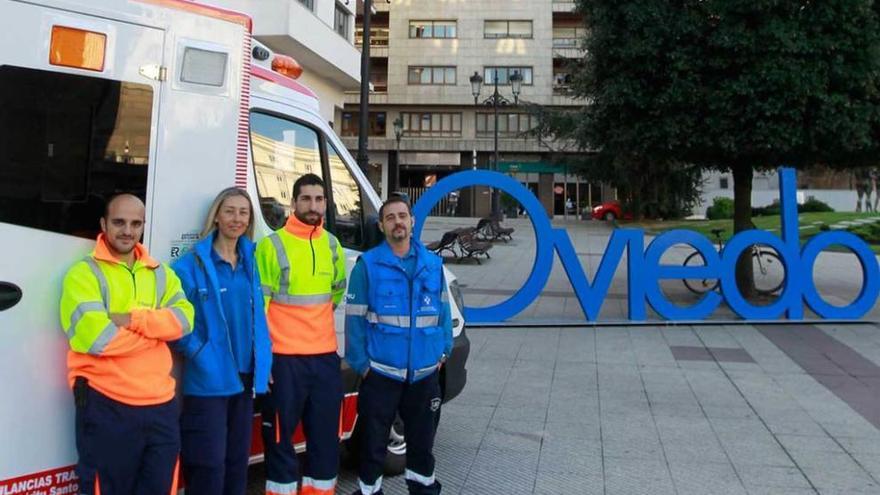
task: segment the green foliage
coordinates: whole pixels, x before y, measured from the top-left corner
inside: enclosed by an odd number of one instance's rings
[[[877,6],[872,0],[729,0],[676,1],[660,0],[579,0],[578,8],[585,16],[588,34],[583,44],[590,56],[579,62],[573,74],[573,94],[592,103],[579,111],[564,134],[577,139],[584,149],[593,149],[612,156],[634,156],[658,161],[667,158],[719,168],[741,167],[772,168],[780,165],[845,164],[868,157],[877,147],[880,46]]]
[[[804,203],[798,205],[797,209],[799,213],[816,212],[834,212],[835,210],[826,203],[810,195]],[[752,207],[752,217],[780,215],[781,213],[781,206],[778,200],[774,200],[770,205],[762,207]]]
[[[781,206],[778,200],[774,200],[771,204],[763,207],[752,207],[752,217],[761,216],[779,215],[781,211]]]
[[[836,211],[826,203],[814,197],[810,196],[804,203],[798,206],[798,212],[831,212]]]
[[[597,152],[600,160],[630,167],[614,173],[639,181],[652,176],[645,171],[664,163],[691,163],[707,169],[732,170],[734,177],[736,232],[750,227],[752,170],[788,166],[804,167],[819,164],[849,167],[875,162],[880,150],[880,1],[860,0],[577,0],[577,10],[584,15],[587,34],[582,45],[588,55],[570,67],[571,94],[585,103],[576,111],[560,111],[537,128],[547,137],[575,143],[579,150]],[[751,265],[744,261],[737,266],[737,278],[741,288],[751,285]]]
[[[707,208],[706,216],[709,220],[732,219],[734,214],[734,203],[733,199],[722,197],[717,197],[713,199],[713,204]]]
[[[853,233],[860,237],[867,242],[871,244],[876,244],[880,243],[880,224],[876,223],[870,223],[851,227],[846,230]]]

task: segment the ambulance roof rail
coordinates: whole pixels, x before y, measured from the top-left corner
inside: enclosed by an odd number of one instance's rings
[[[193,0],[134,0],[143,3],[150,4],[190,12],[209,17],[221,19],[241,25],[252,33],[253,23],[252,19],[249,15],[239,12],[197,2]]]

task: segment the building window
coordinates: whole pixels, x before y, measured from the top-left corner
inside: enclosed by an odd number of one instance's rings
[[[410,136],[445,137],[454,137],[461,136],[461,113],[427,112],[404,112],[400,114],[403,121],[403,135]]]
[[[533,71],[532,67],[484,67],[484,78],[485,84],[490,85],[494,84],[495,78],[497,74],[499,85],[509,85],[509,77],[517,71],[523,78],[522,85],[533,85]]]
[[[408,69],[408,83],[411,85],[456,85],[456,67],[411,66]]]
[[[489,39],[497,39],[512,38],[525,39],[533,37],[532,21],[495,20],[488,20],[484,22],[484,38]]]
[[[351,16],[347,10],[338,4],[335,6],[334,25],[334,30],[343,37],[347,39],[348,37],[349,28]]]
[[[155,96],[149,85],[3,65],[0,70],[0,166],[0,222],[94,240],[98,232],[98,219],[103,212],[104,202],[118,192],[131,192],[146,201],[152,119]]]
[[[423,21],[409,21],[409,38],[440,38],[449,39],[457,37],[457,25],[456,21],[442,21],[427,20]]]
[[[719,182],[720,189],[729,189],[729,181],[728,177],[721,177]]]
[[[565,26],[561,27],[553,27],[553,46],[557,48],[578,48],[580,42],[586,35],[586,28],[581,26]]]
[[[529,113],[499,113],[498,120],[498,125],[499,135],[511,137],[519,135],[531,129],[537,122]],[[494,135],[495,126],[494,113],[476,113],[476,133],[478,137],[489,137]]]
[[[314,0],[298,0],[299,2],[300,3],[307,7],[309,10],[314,11]]]
[[[368,136],[381,137],[386,137],[386,112],[369,112],[369,127]],[[359,112],[342,112],[342,121],[341,136],[357,136],[359,129]]]

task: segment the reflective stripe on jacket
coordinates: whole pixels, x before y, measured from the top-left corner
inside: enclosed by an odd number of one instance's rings
[[[417,256],[417,264],[411,281],[386,241],[362,255],[361,260],[366,268],[369,287],[366,308],[349,304],[346,309],[347,314],[362,312],[368,323],[366,335],[366,347],[371,369],[384,375],[402,381],[415,382],[435,372],[447,346],[447,333],[452,330],[443,328],[441,317],[447,296],[443,283],[442,260],[417,241],[412,240]]]
[[[238,368],[233,355],[229,331],[221,300],[220,285],[211,255],[215,233],[200,241],[185,255],[172,266],[180,277],[184,290],[196,309],[194,330],[192,334],[176,343],[173,347],[186,357],[183,374],[183,393],[187,395],[204,396],[225,396],[235,394],[243,390]],[[251,328],[246,330],[252,332],[254,363],[253,391],[260,394],[267,392],[271,365],[271,348],[264,310],[261,285],[254,258],[255,244],[245,236],[239,238],[241,256],[239,261],[250,275],[251,287],[251,298],[239,302],[248,306],[253,313]]]
[[[179,279],[172,270],[152,259],[142,244],[137,244],[135,251],[136,260],[131,268],[112,257],[102,233],[93,253],[70,268],[64,279],[60,307],[61,325],[67,336],[70,348],[68,355],[69,379],[71,386],[78,375],[88,379],[90,386],[111,398],[130,405],[148,405],[166,402],[174,396],[175,382],[171,375],[172,359],[166,343],[191,333],[193,321],[193,308],[183,293]],[[110,318],[110,313],[131,313],[131,322],[127,327],[117,327]]]
[[[335,237],[323,228],[323,224],[314,226],[303,223],[291,214],[284,228],[273,233],[259,242],[256,254],[257,264],[263,286],[263,293],[267,311],[267,320],[274,353],[290,355],[311,355],[336,352],[337,348],[333,311],[336,305],[340,302],[345,290],[345,261],[343,248]]]

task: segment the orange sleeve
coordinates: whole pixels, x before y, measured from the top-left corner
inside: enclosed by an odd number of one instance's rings
[[[136,309],[131,311],[131,321],[128,327],[130,330],[150,339],[156,339],[162,341],[170,341],[179,339],[188,333],[189,324],[186,320],[186,317],[179,314],[180,312],[173,308],[153,309]]]
[[[100,356],[115,357],[121,357],[136,354],[154,347],[163,344],[157,340],[149,338],[134,332],[124,327],[119,327],[116,333],[113,337],[100,352]]]

